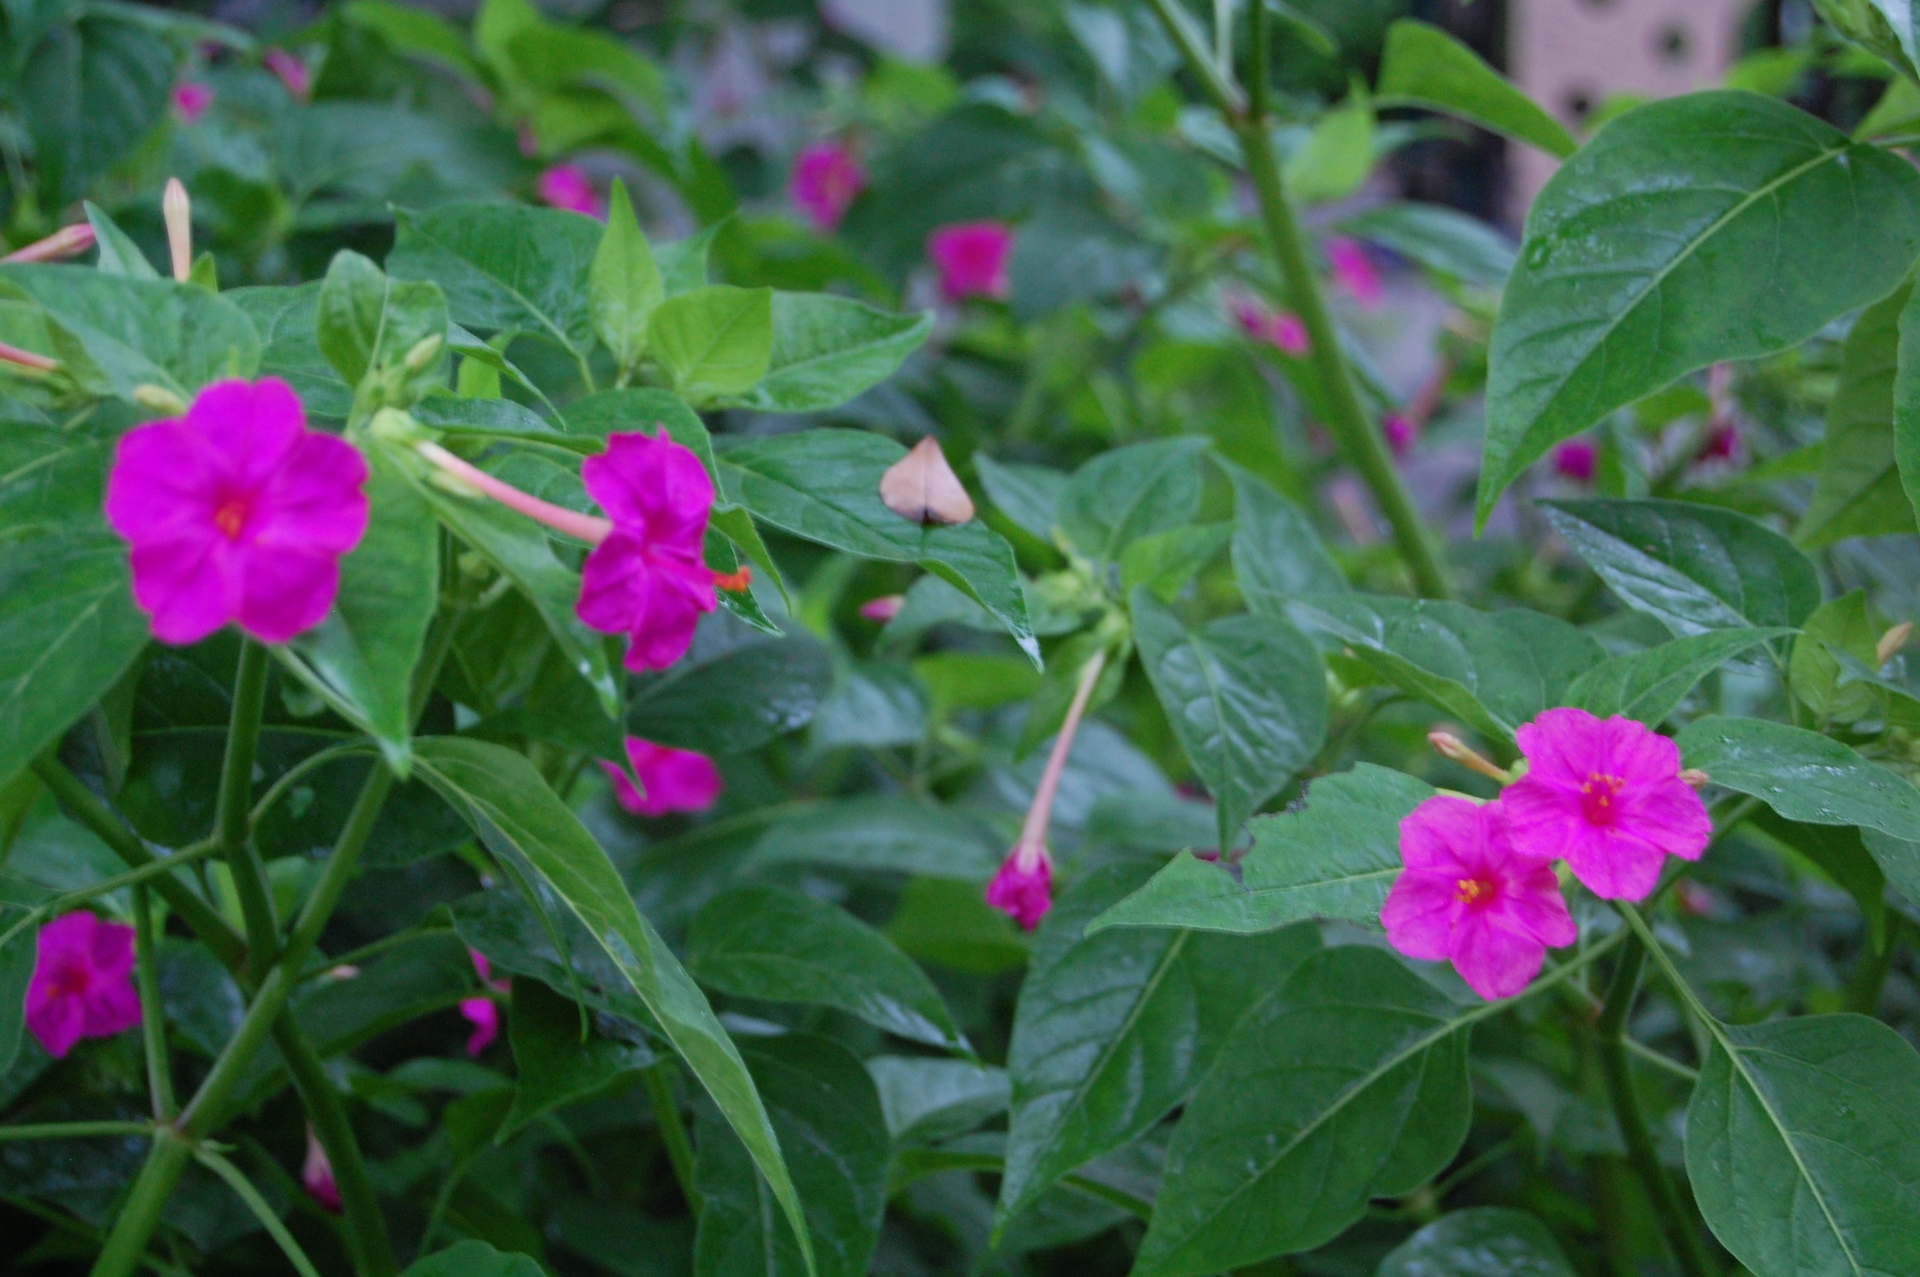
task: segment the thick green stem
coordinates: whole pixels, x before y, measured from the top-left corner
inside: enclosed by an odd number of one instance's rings
[[[1886,932],[1883,945],[1877,951],[1869,941],[1857,962],[1846,991],[1846,1007],[1850,1011],[1872,1017],[1877,1011],[1885,981],[1898,950],[1905,918],[1889,908],[1886,918]]]
[[[370,1178],[344,1106],[325,1071],[319,1055],[291,1015],[281,1015],[274,1023],[273,1034],[319,1141],[328,1158],[341,1200],[347,1243],[356,1273],[364,1277],[390,1277],[399,1269]]]
[[[144,884],[134,889],[133,904],[135,920],[136,972],[137,989],[142,1013],[142,1029],[153,1116],[160,1122],[170,1122],[177,1112],[166,1041],[164,1010],[159,988],[150,891]]]
[[[215,834],[229,868],[246,926],[249,970],[259,980],[277,957],[278,938],[271,897],[263,869],[251,839],[252,780],[263,711],[269,656],[265,647],[252,638],[243,639],[235,683],[229,729],[218,794]]]
[[[693,1152],[674,1095],[674,1081],[677,1076],[676,1066],[670,1058],[647,1068],[643,1073],[643,1078],[659,1131],[677,1181],[692,1213],[697,1218],[701,1212],[703,1201],[695,1180]]]
[[[93,1277],[127,1277],[140,1264],[148,1242],[177,1181],[192,1158],[192,1143],[166,1126],[155,1132],[151,1149],[91,1271]]]
[[[0,1125],[0,1141],[58,1139],[92,1137],[120,1137],[128,1135],[151,1135],[154,1128],[152,1124],[120,1121],[98,1121],[92,1122],[53,1123],[8,1126]]]

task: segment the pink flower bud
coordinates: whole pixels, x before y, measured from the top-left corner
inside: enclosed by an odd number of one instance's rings
[[[304,102],[310,98],[312,87],[312,72],[306,63],[288,51],[278,48],[270,48],[263,55],[263,63],[283,84],[287,90],[295,99]]]
[[[1297,316],[1289,312],[1282,312],[1273,317],[1268,340],[1285,353],[1296,358],[1305,357],[1311,350],[1310,338],[1304,322]]]
[[[302,1169],[302,1185],[308,1193],[325,1211],[336,1214],[342,1213],[342,1204],[338,1188],[327,1154],[309,1124],[307,1132],[307,1150]]]
[[[1008,267],[1013,244],[1013,229],[997,220],[943,225],[930,234],[927,244],[928,257],[939,270],[942,293],[950,300],[960,300],[974,295],[1004,301],[1010,294],[1010,277]]]
[[[174,108],[186,123],[191,124],[197,122],[214,101],[214,93],[210,86],[203,83],[190,81],[181,83],[174,88],[172,98]]]
[[[1559,476],[1581,483],[1591,483],[1597,468],[1598,450],[1595,444],[1588,440],[1574,439],[1560,444],[1552,453],[1552,467]]]
[[[80,1038],[112,1036],[141,1024],[141,1007],[131,979],[135,960],[133,927],[102,921],[91,912],[79,911],[61,917],[41,928],[37,937],[36,964],[25,995],[24,1012],[26,1025],[53,1058],[63,1058]]]
[[[618,766],[604,761],[601,765],[613,783],[616,800],[625,810],[637,815],[653,817],[673,812],[696,812],[711,807],[724,789],[724,781],[711,759],[699,753],[666,747],[631,736],[626,741],[626,753],[638,786]]]
[[[893,620],[899,613],[905,602],[905,596],[901,594],[892,594],[874,598],[862,604],[859,609],[859,615],[866,620],[879,624],[884,624]]]
[[[536,192],[541,201],[553,207],[575,212],[602,219],[606,217],[606,206],[585,170],[575,164],[555,164],[542,172],[536,182]]]
[[[1354,240],[1336,236],[1326,242],[1325,249],[1337,282],[1364,308],[1371,309],[1381,304],[1385,293],[1380,278],[1364,246]]]
[[[866,175],[856,156],[845,144],[837,141],[824,141],[808,147],[797,156],[790,183],[789,196],[821,234],[834,231],[859,193],[866,186]]]
[[[1387,415],[1382,422],[1382,431],[1395,458],[1404,458],[1411,449],[1416,436],[1416,428],[1410,420],[1404,416],[1396,413]]]
[[[46,262],[64,260],[78,255],[94,247],[97,235],[89,222],[78,222],[65,227],[55,233],[4,256],[0,261],[19,263]]]
[[[1741,435],[1736,422],[1727,419],[1714,426],[1696,457],[1699,462],[1731,461],[1738,457],[1741,444]]]
[[[1052,861],[1043,841],[1023,839],[1006,859],[987,888],[986,901],[990,906],[1007,914],[1026,931],[1034,930],[1050,909],[1052,901]]]

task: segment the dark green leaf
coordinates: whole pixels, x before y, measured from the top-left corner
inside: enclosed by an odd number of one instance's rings
[[[1503,1207],[1479,1207],[1449,1213],[1416,1232],[1382,1261],[1376,1277],[1575,1277],[1552,1233],[1532,1214]]]
[[[1749,822],[1807,858],[1838,885],[1852,894],[1859,905],[1875,950],[1885,946],[1886,899],[1887,878],[1872,851],[1864,844],[1862,830],[1849,826],[1821,825],[1790,821],[1763,807],[1747,818]]]
[[[1478,502],[1481,521],[1514,477],[1555,443],[1692,370],[1717,361],[1750,358],[1794,346],[1834,319],[1882,297],[1906,272],[1920,248],[1920,174],[1890,153],[1850,139],[1795,107],[1749,92],[1711,91],[1648,103],[1612,121],[1557,172],[1532,205],[1520,262],[1509,280],[1491,344],[1486,455]],[[1782,242],[1799,246],[1789,258],[1776,251]]]
[[[494,1143],[503,1143],[523,1125],[562,1105],[609,1091],[656,1062],[655,1055],[636,1034],[631,1042],[593,1031],[582,1041],[581,1010],[570,997],[554,991],[538,979],[515,980],[508,1011],[509,1033],[517,1076],[512,1106],[494,1134]]]
[[[1336,1236],[1364,1214],[1368,1199],[1410,1192],[1447,1164],[1458,1150],[1471,1120],[1472,1099],[1466,1067],[1468,1026],[1476,1016],[1455,1006],[1387,953],[1351,945],[1307,957],[1279,991],[1247,1012],[1186,1110],[1169,1149],[1165,1180],[1133,1271],[1140,1277],[1178,1277],[1215,1273],[1280,1254],[1311,1249]]]
[[[1603,660],[1575,678],[1563,695],[1566,704],[1587,710],[1598,717],[1621,715],[1657,727],[1681,702],[1701,678],[1752,647],[1792,633],[1784,629],[1730,629],[1695,634],[1632,653]]]
[[[515,329],[541,333],[577,352],[585,352],[593,340],[587,276],[602,233],[593,219],[571,212],[504,203],[447,205],[422,215],[400,211],[396,216],[396,244],[385,265],[395,279],[434,281],[443,289],[452,319],[465,327],[492,331]]]
[[[1920,791],[1899,775],[1864,758],[1847,746],[1817,733],[1766,720],[1712,716],[1692,722],[1676,736],[1686,766],[1706,771],[1714,784],[1758,797],[1787,819],[1815,824],[1861,826],[1909,842],[1920,841]]]
[[[665,673],[634,678],[626,721],[631,733],[656,743],[717,755],[749,750],[808,723],[833,682],[831,661],[822,644],[803,632],[773,639],[738,622],[711,617],[699,628],[686,656]]]
[[[1228,544],[1234,535],[1234,524],[1222,522],[1169,529],[1134,541],[1122,553],[1119,566],[1122,590],[1130,593],[1136,586],[1146,588],[1163,603],[1171,603],[1186,587]]]
[[[1530,143],[1562,161],[1575,153],[1578,144],[1555,119],[1491,67],[1476,52],[1440,28],[1411,19],[1401,19],[1388,29],[1377,89],[1380,105],[1416,104],[1452,114],[1512,138]]]
[[[1788,540],[1736,512],[1683,502],[1655,500],[1590,500],[1543,502],[1552,526],[1628,606],[1655,616],[1679,636],[1738,626],[1798,627],[1820,601],[1820,585],[1811,563]]]
[[[22,43],[8,52],[9,59],[25,56],[24,66],[18,74],[9,66],[9,96],[30,140],[42,207],[54,209],[66,206],[85,192],[95,179],[122,161],[163,121],[179,53],[175,44],[112,12],[97,10],[75,22],[48,22],[43,40],[38,32],[13,34]],[[8,5],[10,23],[23,6]],[[129,13],[139,15],[142,8],[128,5]]]
[[[1841,1277],[1920,1269],[1920,1234],[1908,1225],[1920,1199],[1920,1142],[1913,1139],[1912,1115],[1920,1111],[1920,1055],[1893,1030],[1862,1015],[1822,1015],[1743,1026],[1719,1026],[1687,1111],[1686,1162],[1696,1201],[1717,1238],[1757,1277]]]
[[[1302,595],[1338,594],[1347,590],[1347,581],[1328,555],[1318,535],[1301,511],[1260,477],[1241,467],[1223,464],[1234,486],[1235,520],[1232,557],[1236,580],[1251,612],[1284,617],[1286,599]]]
[[[772,297],[771,355],[758,385],[727,402],[767,412],[810,412],[836,408],[891,376],[910,353],[920,346],[932,329],[932,313],[892,314],[850,299],[821,294],[774,293]]]
[[[913,962],[887,938],[838,907],[801,894],[768,887],[742,887],[713,898],[695,918],[688,939],[688,968],[700,983],[730,995],[776,1002],[795,1002],[836,1007],[897,1036],[952,1050],[970,1049],[937,990]]]
[[[1241,615],[1218,619],[1197,630],[1188,630],[1144,588],[1132,592],[1131,610],[1142,661],[1177,739],[1218,807],[1219,847],[1229,848],[1247,816],[1284,787],[1291,776],[1315,756],[1326,738],[1328,715],[1325,673],[1316,651],[1303,635],[1278,618]]]
[[[37,963],[37,927],[20,926],[30,909],[39,904],[42,891],[16,880],[0,882],[0,937],[7,937],[0,941],[0,1078],[4,1078],[12,1066],[22,1040],[26,992]]]
[[[309,417],[343,420],[351,411],[353,388],[341,380],[319,347],[317,332],[319,297],[323,281],[314,281],[294,287],[253,287],[230,290],[221,296],[245,313],[254,326],[262,345],[258,375],[280,377],[294,389]]]
[[[1399,850],[1399,823],[1434,791],[1426,783],[1396,771],[1361,762],[1351,771],[1314,780],[1302,810],[1256,818],[1251,824],[1254,844],[1239,863],[1237,876],[1229,867],[1189,855],[1175,856],[1149,883],[1093,921],[1092,929],[1120,926],[1175,926],[1240,933],[1263,932],[1308,918],[1376,919],[1390,887],[1403,868]]]
[[[1076,471],[1058,498],[1057,519],[1068,540],[1082,553],[1098,561],[1117,562],[1123,549],[1136,538],[1191,523],[1198,513],[1202,487],[1198,459],[1209,448],[1207,439],[1190,436],[1124,446],[1099,455]]]
[[[545,1277],[545,1271],[537,1260],[525,1254],[503,1254],[484,1242],[466,1239],[445,1250],[415,1261],[405,1270],[401,1277]]]
[[[845,868],[945,877],[973,883],[987,882],[997,870],[1006,850],[992,831],[953,808],[894,796],[861,796],[802,810],[773,822],[755,845],[752,859],[757,865],[790,862],[833,865]]]
[[[160,275],[139,247],[111,217],[90,201],[85,201],[84,206],[88,221],[95,231],[97,252],[96,269],[105,274],[141,279],[159,279]]]
[[[1876,625],[1863,590],[1855,590],[1816,609],[1805,621],[1801,635],[1795,639],[1788,667],[1788,681],[1793,694],[1822,718],[1851,723],[1869,715],[1876,708],[1872,687],[1842,683],[1846,672],[1837,653],[1850,656],[1869,668],[1878,667],[1877,643],[1885,627]]]
[[[1796,543],[1808,549],[1819,549],[1847,537],[1915,531],[1914,511],[1902,489],[1895,460],[1894,400],[1900,323],[1913,289],[1909,282],[1864,311],[1856,321],[1845,344],[1838,386],[1828,406],[1823,464],[1813,495],[1793,535]]]
[[[865,1065],[874,1081],[891,1136],[896,1143],[935,1143],[971,1130],[1008,1109],[1010,1085],[1005,1070],[961,1060],[925,1057],[880,1056],[869,1059]]]
[[[1891,406],[1895,459],[1902,486],[1911,508],[1920,511],[1920,303],[1910,299],[1898,320],[1898,346]]]

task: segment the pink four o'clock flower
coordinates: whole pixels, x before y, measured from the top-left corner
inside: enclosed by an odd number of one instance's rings
[[[1407,956],[1430,961],[1449,960],[1465,981],[1483,997],[1492,1000],[1518,994],[1541,969],[1546,949],[1573,944],[1578,935],[1549,856],[1538,854],[1510,832],[1502,806],[1440,795],[1427,799],[1401,822],[1401,852],[1405,868],[1389,892],[1381,916],[1390,944]]]
[[[1698,794],[1682,777],[1678,745],[1638,722],[1617,716],[1604,720],[1576,707],[1546,710],[1518,731],[1516,740],[1529,768],[1501,797],[1515,841],[1548,857],[1564,857],[1578,880],[1603,899],[1638,901],[1653,891],[1667,855],[1693,860],[1701,857],[1712,836],[1711,818]]]
[[[45,926],[38,932],[36,964],[25,995],[24,1014],[26,1025],[53,1058],[63,1058],[80,1038],[113,1036],[141,1024],[141,1007],[130,977],[135,963],[133,927],[102,921],[91,912],[81,911],[64,915]]]
[[[666,669],[686,653],[699,617],[717,607],[713,573],[703,564],[703,544],[714,496],[711,480],[699,458],[689,449],[671,440],[663,426],[655,438],[642,433],[610,434],[606,451],[583,462],[582,478],[587,491],[612,520],[612,531],[589,553],[583,568],[581,593],[576,610],[583,623],[603,633],[626,633],[630,641],[625,663],[631,671]]]
[[[172,105],[186,123],[196,123],[210,106],[215,96],[211,87],[204,83],[188,81],[175,86],[172,96]]]
[[[612,782],[618,803],[631,814],[653,817],[673,812],[697,812],[714,805],[725,785],[713,760],[699,753],[667,747],[635,737],[627,737],[624,747],[633,773],[640,782],[637,788],[624,769],[611,762],[600,763]]]
[[[338,437],[307,429],[301,404],[286,382],[268,377],[257,382],[223,381],[202,390],[183,418],[152,422],[130,430],[119,442],[104,504],[107,521],[130,544],[134,594],[160,640],[178,645],[195,642],[230,622],[267,643],[282,643],[322,621],[338,592],[340,558],[356,547],[368,523],[367,466],[357,449]]]
[[[606,206],[585,170],[576,165],[563,163],[551,166],[542,172],[536,181],[536,193],[543,202],[553,207],[604,219],[606,215]]]
[[[859,193],[866,186],[866,175],[857,157],[847,145],[838,141],[824,141],[806,147],[796,159],[790,182],[790,198],[804,212],[815,229],[823,233],[834,231]]]
[[[1411,449],[1417,434],[1416,428],[1411,420],[1402,414],[1394,413],[1386,416],[1382,423],[1383,434],[1394,457],[1403,458]]]
[[[1372,309],[1384,300],[1384,290],[1378,273],[1364,246],[1355,240],[1335,236],[1326,242],[1325,249],[1337,281],[1364,308]]]
[[[1553,470],[1562,477],[1584,484],[1592,481],[1597,468],[1598,450],[1593,442],[1583,439],[1573,439],[1560,444],[1553,452],[1551,462]]]
[[[928,257],[939,270],[942,293],[949,299],[957,301],[974,295],[1005,301],[1011,288],[1008,268],[1013,242],[1013,228],[997,220],[944,225],[931,233],[927,243]]]
[[[1033,931],[1050,909],[1052,896],[1052,862],[1044,840],[1022,838],[990,882],[986,894],[986,901],[992,907],[1008,915],[1024,930]]]
[[[477,1057],[497,1038],[499,1027],[499,1007],[494,998],[485,994],[461,1000],[458,1005],[459,1014],[475,1026],[465,1049],[471,1057]],[[479,951],[469,949],[470,957],[483,984],[501,994],[510,993],[511,986],[507,980],[493,980],[489,962]]]
[[[336,1214],[342,1213],[341,1198],[327,1154],[309,1124],[307,1132],[307,1150],[302,1169],[302,1185],[310,1196],[326,1211]]]
[[[1237,298],[1230,305],[1235,321],[1248,336],[1271,345],[1296,358],[1304,357],[1310,350],[1310,342],[1304,323],[1292,312],[1276,312],[1251,299]]]
[[[893,620],[905,605],[905,596],[901,594],[892,594],[875,597],[862,604],[858,610],[862,618],[878,624],[885,624]]]
[[[1702,462],[1723,461],[1733,461],[1740,453],[1741,435],[1737,424],[1731,420],[1724,420],[1713,426],[1695,459]]]
[[[312,89],[312,71],[304,61],[284,49],[270,48],[264,54],[262,60],[266,67],[278,78],[293,97],[303,102],[309,100]]]

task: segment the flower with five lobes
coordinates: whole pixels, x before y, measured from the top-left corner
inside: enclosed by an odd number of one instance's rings
[[[637,788],[626,772],[614,763],[602,761],[601,765],[613,784],[616,799],[622,808],[633,814],[652,817],[674,812],[698,812],[713,806],[725,784],[715,764],[706,755],[656,744],[637,737],[627,737],[624,747],[634,775],[639,781]]]
[[[939,270],[942,295],[956,301],[977,295],[1003,301],[1010,295],[1011,285],[1008,267],[1015,234],[1010,226],[994,220],[941,226],[932,232],[927,241],[928,257]]]
[[[141,1007],[130,978],[135,962],[133,927],[102,921],[89,911],[66,914],[42,928],[37,937],[37,961],[27,989],[24,1006],[25,1023],[51,1057],[63,1058],[80,1038],[112,1036],[141,1024]]]
[[[1676,743],[1638,722],[1617,716],[1602,720],[1577,708],[1548,709],[1518,731],[1516,740],[1529,768],[1501,797],[1516,842],[1547,858],[1565,858],[1578,880],[1603,899],[1639,901],[1655,888],[1666,856],[1698,860],[1712,837],[1712,821],[1701,799],[1681,773],[1681,757]]]
[[[333,604],[339,585],[339,560],[357,546],[368,524],[367,465],[356,447],[337,437],[308,429],[300,401],[286,382],[267,377],[257,382],[221,381],[202,389],[183,417],[138,426],[119,439],[104,509],[109,524],[130,543],[134,597],[150,617],[156,637],[171,644],[191,644],[235,620],[245,632],[267,643],[283,643],[320,622]]]
[[[1474,990],[1489,1001],[1511,996],[1523,990],[1541,969],[1546,949],[1570,945],[1579,937],[1549,857],[1526,845],[1511,832],[1502,803],[1479,804],[1464,798],[1439,795],[1426,800],[1401,822],[1401,854],[1406,867],[1393,884],[1380,915],[1390,943],[1403,954],[1423,960],[1449,961]]]

